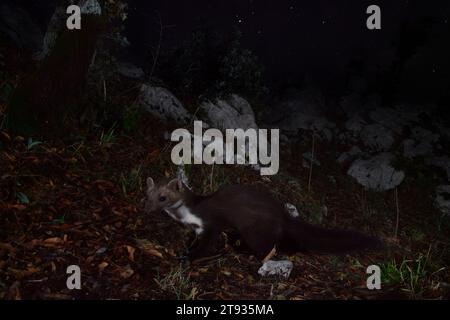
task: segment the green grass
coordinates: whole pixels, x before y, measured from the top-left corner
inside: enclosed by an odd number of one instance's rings
[[[385,264],[381,264],[381,273],[382,283],[385,283],[399,286],[413,298],[419,297],[426,287],[426,283],[430,283],[430,278],[439,272],[444,270],[444,268],[438,269],[437,271],[433,271],[433,266],[429,263],[430,251],[426,255],[420,254],[417,258],[409,259],[405,258],[400,262],[393,260]]]
[[[170,272],[163,276],[159,274],[154,279],[160,289],[164,291],[175,295],[178,300],[193,300],[197,294],[197,288],[193,286],[193,285],[187,272],[188,271],[179,266],[175,268],[172,268]]]
[[[127,173],[121,173],[120,177],[119,178],[119,184],[124,195],[125,196],[127,196],[133,193],[139,192],[142,191],[143,180],[142,167],[143,166],[139,166],[132,169],[132,170]]]
[[[112,126],[112,127],[105,132],[103,131],[100,136],[99,142],[99,146],[102,147],[108,147],[115,143],[117,140],[117,136],[115,132],[115,125]]]

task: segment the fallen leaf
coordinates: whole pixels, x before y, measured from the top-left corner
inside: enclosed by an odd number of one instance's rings
[[[136,241],[138,248],[142,250],[146,253],[160,258],[164,258],[163,257],[162,253],[155,249],[153,244],[149,241],[145,239],[137,239]]]
[[[43,242],[44,246],[56,246],[60,245],[64,243],[64,240],[58,237],[53,237],[51,238],[45,239]]]
[[[17,204],[15,205],[7,204],[7,208],[10,209],[15,209],[21,211],[27,208],[26,207],[25,205]]]
[[[120,276],[125,279],[129,278],[130,277],[134,274],[134,270],[129,267],[125,268],[124,270],[120,272]]]
[[[66,294],[56,293],[49,293],[44,295],[44,298],[48,299],[61,300],[68,300],[72,299],[72,296]]]
[[[104,262],[101,262],[98,266],[100,272],[104,272],[103,271],[109,264],[107,262],[103,261]]]
[[[132,261],[134,261],[134,254],[136,250],[136,249],[131,246],[128,245],[126,246],[128,254],[128,258]]]
[[[163,258],[163,256],[158,250],[154,249],[150,249],[146,252],[154,256],[161,258]]]

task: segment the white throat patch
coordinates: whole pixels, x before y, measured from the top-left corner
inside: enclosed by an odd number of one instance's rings
[[[199,236],[204,230],[204,225],[202,220],[197,216],[193,214],[187,206],[186,207],[181,199],[174,204],[168,208],[164,209],[169,216],[174,219],[190,227],[193,227],[195,231]]]

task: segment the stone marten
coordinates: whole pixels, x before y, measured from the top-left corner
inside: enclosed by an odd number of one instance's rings
[[[377,250],[385,247],[379,239],[355,231],[339,230],[331,230],[309,224],[297,217],[293,217],[288,213],[283,204],[273,197],[269,191],[262,187],[238,185],[232,185],[224,187],[211,195],[201,196],[195,194],[183,185],[179,179],[163,180],[156,183],[152,178],[148,178],[145,202],[145,212],[149,213],[163,210],[172,218],[193,229],[197,235],[197,240],[187,254],[191,260],[214,254],[219,237],[222,231],[229,229],[235,229],[246,244],[258,257],[264,257],[276,246],[277,250],[288,253],[309,251],[334,254],[365,250]]]

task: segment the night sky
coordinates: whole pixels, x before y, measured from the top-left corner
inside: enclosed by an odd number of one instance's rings
[[[185,1],[163,0],[132,0],[130,4],[130,18],[128,24],[128,37],[133,44],[133,52],[142,60],[150,47],[157,42],[158,21],[157,16],[161,16],[164,25],[171,25],[164,32],[163,47],[168,48],[188,38],[193,30],[202,21],[219,32],[227,33],[232,31],[237,25],[243,34],[242,42],[243,46],[252,50],[265,65],[267,77],[274,81],[293,81],[306,78],[323,86],[340,82],[350,62],[356,58],[361,59],[365,65],[375,65],[387,59],[392,59],[397,45],[401,25],[407,23],[413,24],[430,18],[434,23],[448,24],[449,10],[448,1],[414,1],[410,0],[384,1],[343,1],[329,0],[307,1],[285,1],[239,0],[217,1],[205,0]],[[366,8],[372,4],[380,5],[382,12],[382,30],[369,31],[366,27]]]

